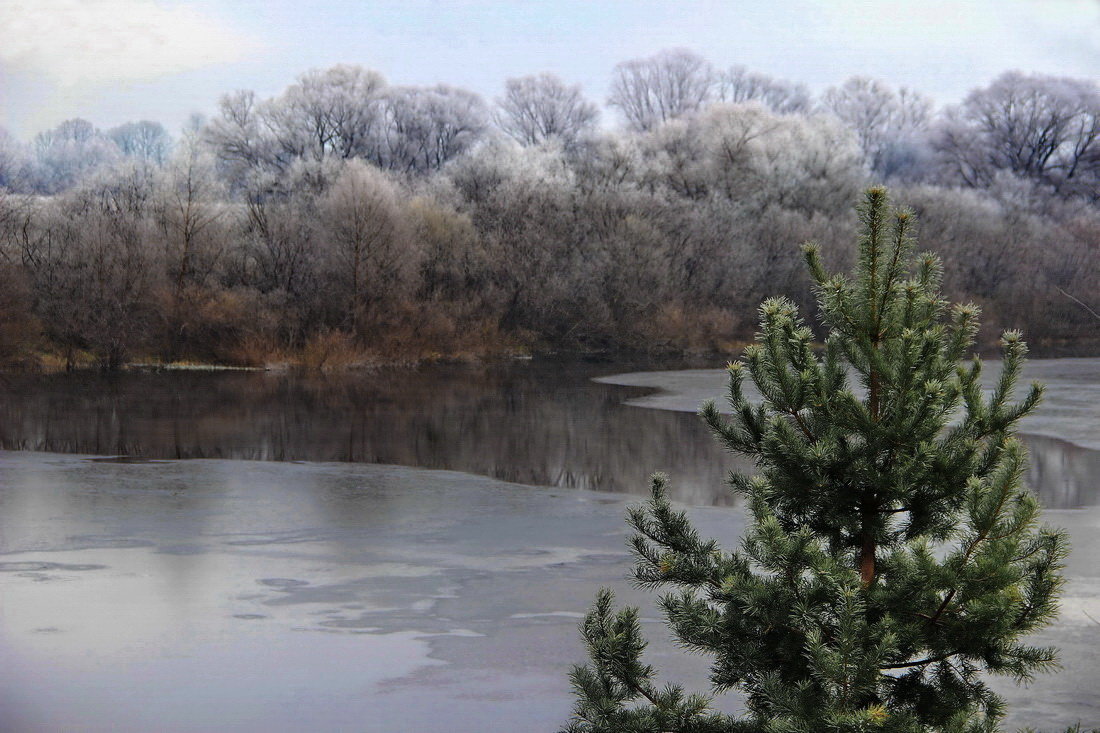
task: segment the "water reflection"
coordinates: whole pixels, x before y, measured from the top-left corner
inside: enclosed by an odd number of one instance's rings
[[[723,481],[734,460],[722,451],[694,415],[626,406],[623,401],[646,390],[595,383],[590,379],[624,367],[579,363],[527,363],[448,367],[309,378],[287,374],[221,373],[22,375],[9,377],[0,409],[0,447],[156,459],[211,458],[368,462],[459,470],[522,483],[634,493],[647,492],[649,474],[660,469],[672,475],[676,498],[697,505],[722,505],[734,503]],[[1053,438],[1028,437],[1033,456],[1030,479],[1050,507],[1071,507],[1096,504],[1100,454]]]
[[[1097,505],[1100,501],[1100,451],[1091,450],[1060,439],[1044,436],[1024,435],[1030,454],[1030,465],[1027,479],[1030,485],[1037,490],[1045,506],[1052,508],[1074,508]]]

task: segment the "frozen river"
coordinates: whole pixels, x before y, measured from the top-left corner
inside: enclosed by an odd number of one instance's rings
[[[403,376],[371,375],[321,384],[265,375],[131,375],[101,382],[99,377],[36,377],[13,383],[0,408],[0,445],[37,450],[0,451],[0,729],[10,731],[550,731],[567,719],[572,702],[566,675],[571,664],[584,660],[575,625],[600,585],[613,585],[624,601],[643,604],[653,663],[670,678],[705,688],[705,663],[672,650],[649,597],[628,588],[623,513],[651,470],[669,470],[704,531],[734,542],[744,517],[720,489],[727,461],[687,411],[722,391],[721,371],[637,373],[592,382],[607,366],[548,367],[534,364],[495,369],[442,369]],[[1031,422],[1035,482],[1049,506],[1048,520],[1070,529],[1074,545],[1062,618],[1042,639],[1062,646],[1065,670],[1024,689],[1002,686],[1013,706],[1012,722],[1051,730],[1077,720],[1100,725],[1100,539],[1097,490],[1100,360],[1033,361],[1032,370],[1050,385],[1047,404]],[[89,455],[121,452],[143,460],[97,460]]]

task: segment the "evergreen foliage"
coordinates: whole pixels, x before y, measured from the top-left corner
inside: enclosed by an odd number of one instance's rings
[[[853,277],[827,273],[813,244],[803,247],[828,337],[820,354],[792,302],[780,297],[763,302],[757,339],[729,369],[729,418],[708,402],[701,415],[725,447],[756,460],[756,476],[731,474],[730,485],[743,499],[751,522],[738,550],[729,552],[699,534],[665,496],[666,477],[654,476],[651,501],[629,512],[637,584],[671,591],[659,601],[675,639],[688,650],[712,656],[711,679],[715,692],[737,689],[746,694],[746,715],[736,719],[711,710],[708,699],[655,685],[653,668],[644,664],[636,609],[614,612],[611,592],[603,591],[581,627],[592,660],[571,673],[578,700],[570,733],[749,731],[804,733],[864,731],[972,733],[997,730],[1006,706],[982,679],[988,673],[1024,681],[1057,665],[1055,649],[1026,644],[1025,637],[1054,618],[1067,544],[1065,533],[1039,525],[1039,502],[1021,483],[1027,452],[1014,435],[1017,422],[1037,406],[1042,390],[1034,384],[1018,403],[1012,396],[1027,349],[1018,332],[1004,333],[1002,370],[992,392],[982,391],[980,358],[960,365],[976,334],[978,311],[974,305],[948,305],[940,296],[941,265],[933,254],[913,255],[912,213],[891,209],[885,189],[871,188],[860,208],[859,258]],[[752,404],[743,387],[747,376],[762,399]]]

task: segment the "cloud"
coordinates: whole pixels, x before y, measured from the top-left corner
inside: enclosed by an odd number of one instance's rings
[[[154,0],[4,0],[0,5],[0,66],[45,75],[63,85],[111,81],[146,80],[238,60],[259,50],[258,41],[237,33],[217,21],[189,7],[159,3]]]

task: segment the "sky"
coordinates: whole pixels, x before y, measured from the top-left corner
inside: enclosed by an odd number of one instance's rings
[[[476,91],[490,100],[499,95],[507,78],[548,71],[582,87],[587,95],[602,104],[616,63],[670,48],[690,48],[721,68],[736,64],[804,83],[817,93],[858,73],[920,90],[942,104],[952,104],[1007,69],[1100,79],[1100,0],[308,0],[0,0],[0,125],[24,141],[68,118],[81,116],[104,128],[140,118],[159,121],[175,134],[193,112],[213,114],[222,93],[249,88],[265,98],[277,94],[304,71],[345,62],[379,70],[392,85],[448,83]]]

